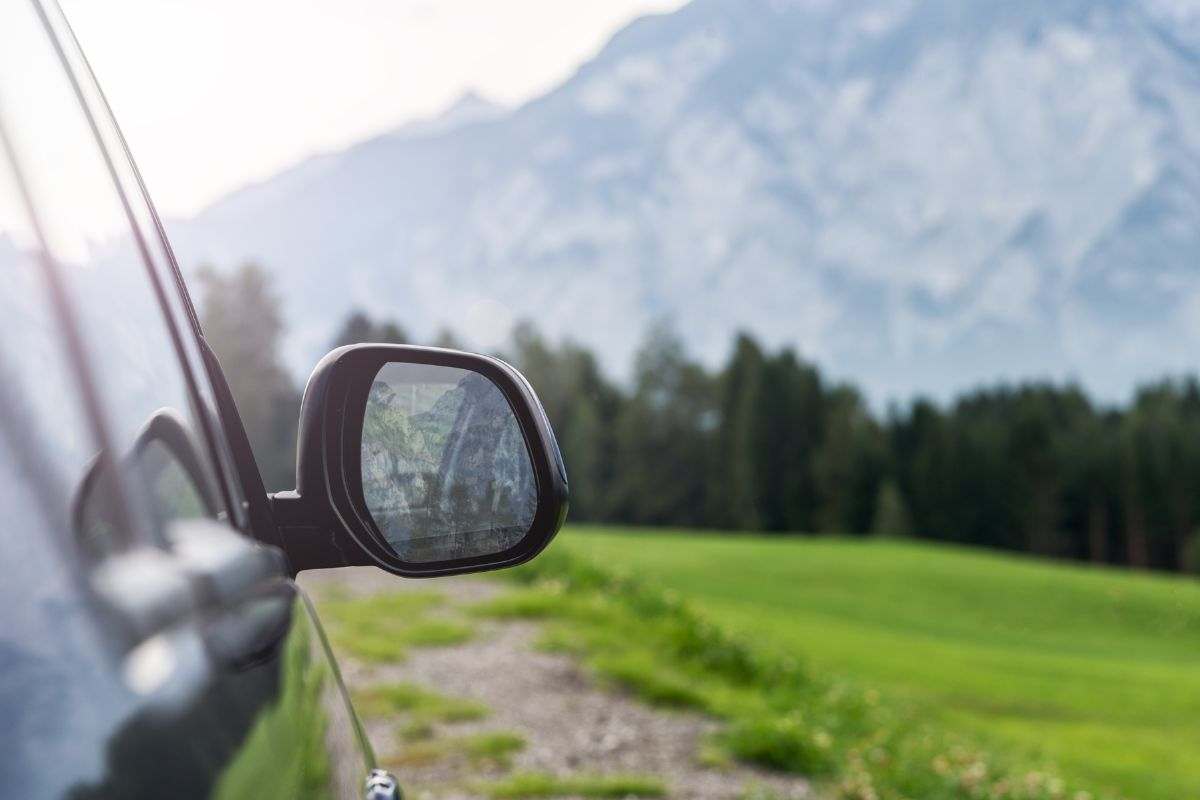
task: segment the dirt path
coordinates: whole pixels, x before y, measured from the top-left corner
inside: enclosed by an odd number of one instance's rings
[[[365,664],[339,654],[345,679],[352,690],[383,684],[412,683],[453,697],[475,699],[491,711],[483,720],[438,725],[437,736],[463,736],[491,732],[513,732],[524,739],[525,747],[511,756],[510,764],[470,764],[453,757],[403,762],[406,744],[392,720],[367,720],[368,731],[380,760],[391,764],[410,797],[474,798],[469,787],[480,780],[496,780],[511,772],[535,772],[556,775],[634,774],[656,776],[667,786],[669,798],[732,799],[747,797],[810,798],[809,786],[803,779],[784,777],[742,766],[713,767],[697,760],[706,738],[719,728],[719,723],[699,714],[651,708],[626,695],[599,685],[569,656],[542,652],[533,647],[539,631],[536,623],[483,620],[472,640],[455,646],[415,648],[407,660],[397,664]],[[399,580],[375,570],[335,570],[304,581],[317,598],[333,586],[347,595],[435,590],[447,596],[447,605],[433,614],[455,614],[455,608],[484,600],[506,590],[504,585],[476,579],[442,579],[432,582]]]

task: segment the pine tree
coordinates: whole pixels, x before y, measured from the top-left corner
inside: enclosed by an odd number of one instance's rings
[[[763,524],[763,510],[761,506],[764,440],[760,414],[762,405],[764,355],[756,341],[746,333],[740,333],[735,342],[733,353],[719,380],[719,422],[707,496],[709,518],[713,524],[737,530],[760,530]]]
[[[912,523],[907,504],[895,480],[888,479],[881,484],[875,505],[875,511],[871,529],[872,534],[879,536],[907,537],[912,535]]]
[[[392,320],[381,323],[374,322],[363,310],[354,310],[347,317],[331,343],[331,349],[346,345],[364,343],[404,344],[409,342],[409,337],[402,327]]]
[[[294,488],[296,432],[300,401],[299,394],[282,364],[279,350],[284,329],[281,302],[271,287],[268,274],[256,264],[248,263],[229,273],[220,273],[209,267],[199,272],[203,332],[221,364],[248,435],[266,487],[272,491]]]

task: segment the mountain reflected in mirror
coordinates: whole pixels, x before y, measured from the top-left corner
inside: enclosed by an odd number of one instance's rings
[[[516,545],[531,528],[537,505],[537,487],[530,456],[517,419],[502,392],[486,376],[459,368],[411,363],[388,363],[381,368],[370,389],[364,416],[361,455],[364,500],[377,527],[396,554],[408,562],[425,563],[498,554]]]

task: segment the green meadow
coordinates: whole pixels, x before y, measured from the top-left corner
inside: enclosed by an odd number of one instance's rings
[[[798,661],[808,673],[878,692],[884,706],[901,708],[928,727],[999,749],[1018,763],[1049,764],[1072,785],[1085,786],[1095,793],[1154,800],[1200,797],[1200,583],[1189,579],[1047,561],[977,550],[897,540],[726,535],[575,526],[564,532],[551,550],[675,596],[702,619],[770,658]]]

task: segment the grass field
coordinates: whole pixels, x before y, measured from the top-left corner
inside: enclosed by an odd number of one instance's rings
[[[879,690],[888,701],[911,707],[940,728],[977,736],[1021,757],[1049,759],[1072,782],[1136,799],[1200,798],[1200,583],[1189,579],[1115,571],[921,543],[833,538],[779,538],[573,527],[553,547],[643,579],[646,585],[674,590],[692,608],[765,652],[801,659],[814,674],[843,677]]]

